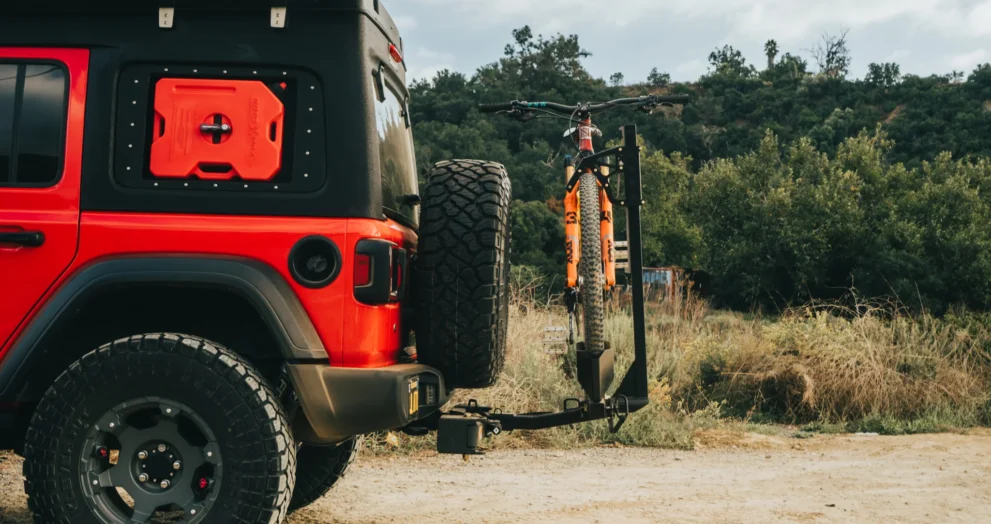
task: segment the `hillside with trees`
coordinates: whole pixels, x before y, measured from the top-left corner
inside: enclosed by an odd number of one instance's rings
[[[425,176],[434,162],[448,158],[486,158],[506,163],[514,185],[514,262],[551,276],[561,274],[563,263],[561,212],[563,158],[574,150],[562,137],[568,122],[543,118],[526,123],[476,112],[477,103],[514,100],[595,101],[651,93],[690,93],[694,104],[650,116],[617,110],[596,119],[604,134],[597,147],[617,138],[620,125],[635,121],[646,144],[644,179],[648,203],[645,220],[646,264],[675,265],[709,272],[717,300],[734,308],[776,308],[843,296],[853,288],[868,297],[895,297],[914,308],[941,312],[957,305],[986,311],[991,305],[991,162],[991,65],[983,64],[968,74],[959,72],[925,77],[901,74],[898,64],[871,64],[866,79],[849,78],[850,53],[844,34],[824,37],[809,52],[784,54],[773,39],[766,44],[767,63],[757,68],[730,45],[711,52],[708,73],[693,83],[672,83],[669,75],[655,68],[646,80],[632,83],[619,72],[608,79],[595,78],[582,65],[589,55],[576,36],[541,37],[526,27],[514,31],[503,57],[469,75],[448,71],[412,85],[411,107],[420,173]]]

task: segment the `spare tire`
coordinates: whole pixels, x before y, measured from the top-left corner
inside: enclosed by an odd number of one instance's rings
[[[415,330],[418,361],[441,370],[449,390],[459,388],[469,389],[489,387],[496,382],[505,362],[509,298],[510,209],[511,185],[505,169],[501,164],[472,160],[454,160],[436,164],[423,192],[417,259],[415,300],[416,314]]]

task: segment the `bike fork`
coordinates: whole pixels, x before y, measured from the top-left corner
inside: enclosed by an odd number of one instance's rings
[[[567,268],[567,288],[578,288],[578,266],[580,255],[580,242],[581,232],[579,218],[580,207],[579,196],[579,188],[576,184],[573,190],[567,193],[564,198],[565,220],[565,241]],[[566,185],[575,174],[574,158],[568,156],[566,160]]]
[[[605,289],[608,290],[612,288],[616,285],[616,277],[614,223],[613,205],[606,193],[606,188],[600,187],[599,191],[600,213],[600,234],[602,246],[602,260],[605,283]],[[609,166],[601,166],[600,171],[605,178],[609,176]]]

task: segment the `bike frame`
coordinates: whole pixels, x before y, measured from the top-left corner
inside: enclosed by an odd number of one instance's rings
[[[580,284],[578,280],[581,252],[580,239],[581,235],[580,222],[588,218],[580,216],[580,198],[579,189],[577,186],[566,193],[564,200],[565,218],[565,245],[567,257],[567,288],[577,289]],[[600,183],[598,187],[600,208],[600,231],[602,250],[601,260],[605,281],[605,290],[612,289],[616,284],[615,243],[613,205]],[[579,146],[578,162],[595,153],[592,139],[594,131],[590,115],[584,115],[576,130]],[[575,175],[575,162],[570,158],[565,167],[565,183],[569,183]],[[609,176],[609,166],[600,166],[600,172],[605,177]],[[592,174],[592,168],[584,168],[583,172]]]

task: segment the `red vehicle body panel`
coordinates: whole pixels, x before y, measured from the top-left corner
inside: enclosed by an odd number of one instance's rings
[[[45,188],[0,187],[0,231],[41,231],[46,237],[45,244],[34,249],[7,244],[0,244],[0,274],[4,280],[13,284],[0,287],[0,344],[6,347],[13,338],[13,334],[26,322],[27,314],[37,306],[39,300],[69,267],[77,248],[79,216],[81,164],[89,51],[77,49],[50,49],[0,48],[0,58],[33,61],[58,61],[64,65],[68,74],[69,89],[63,170],[60,180],[53,187]]]
[[[82,213],[79,250],[70,268],[45,298],[53,294],[78,271],[94,262],[120,256],[181,255],[222,255],[246,257],[263,262],[278,270],[295,291],[314,325],[328,353],[331,365],[345,367],[379,367],[396,364],[402,344],[402,333],[400,303],[368,307],[353,298],[353,263],[355,246],[362,238],[378,238],[408,247],[414,246],[415,236],[411,230],[394,222],[363,219],[339,219],[212,216],[208,215],[111,213]],[[311,289],[301,286],[292,279],[288,267],[289,253],[297,241],[315,233],[333,240],[342,251],[343,266],[335,283],[323,289]]]
[[[89,50],[0,48],[0,58],[59,60],[67,66],[70,79],[69,111],[63,176],[53,188],[0,188],[0,228],[43,231],[48,239],[44,246],[33,250],[0,244],[0,273],[8,283],[0,292],[0,364],[29,321],[60,288],[87,265],[114,257],[164,255],[220,255],[244,257],[260,261],[276,269],[296,293],[325,346],[331,365],[343,367],[384,367],[398,362],[404,338],[400,303],[372,306],[359,303],[354,297],[353,268],[355,245],[363,238],[385,239],[409,250],[415,247],[416,237],[414,231],[391,220],[332,218],[289,218],[285,217],[93,212],[80,212],[80,180]],[[336,243],[342,254],[343,265],[336,281],[323,289],[309,289],[294,282],[288,267],[289,253],[298,240],[311,235],[323,235]]]

